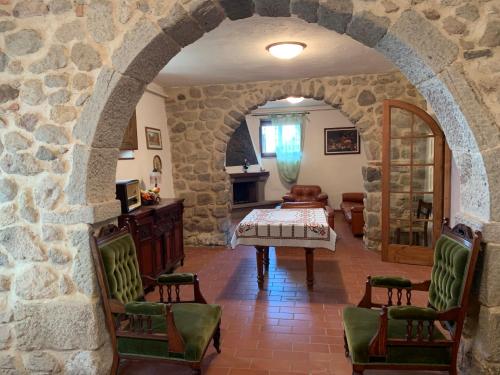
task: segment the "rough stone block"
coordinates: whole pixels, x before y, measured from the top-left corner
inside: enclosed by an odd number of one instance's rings
[[[290,0],[254,0],[255,6],[255,12],[261,16],[274,17],[290,17]]]
[[[180,46],[171,38],[162,31],[159,26],[144,18],[137,22],[131,30],[125,34],[122,44],[114,53],[112,57],[113,65],[123,74],[137,79],[143,82],[148,83],[152,81],[163,67],[180,51]]]
[[[5,46],[7,53],[11,56],[20,56],[30,54],[35,52],[39,50],[42,46],[42,40],[41,36],[37,31],[30,29],[24,29],[14,33],[8,34],[5,38]]]
[[[60,300],[56,301],[33,302],[27,303],[18,302],[15,306],[14,318],[15,322],[14,329],[16,336],[16,345],[17,349],[26,351],[47,349],[52,350],[96,350],[104,344],[107,335],[102,308],[99,303],[87,301]]]
[[[93,94],[86,103],[73,131],[73,135],[86,144],[91,144],[95,147],[109,147],[118,148],[121,144],[123,135],[138,101],[143,94],[145,87],[143,83],[132,78],[127,77],[109,68],[104,68],[99,75],[95,85]]]
[[[37,174],[41,172],[41,168],[39,163],[31,154],[27,153],[21,153],[9,154],[9,153],[4,155],[0,162],[0,166],[5,173],[10,174],[15,174],[27,176],[32,176]]]
[[[319,0],[291,0],[290,9],[291,7],[291,13],[295,15],[309,23],[316,23],[318,20],[318,15],[317,15],[319,4]]]
[[[55,32],[55,37],[59,42],[63,43],[67,43],[73,40],[82,40],[85,34],[83,25],[80,20],[75,20],[69,23],[65,23],[58,27]]]
[[[26,300],[47,299],[53,298],[58,295],[57,275],[50,267],[39,265],[35,265],[26,267],[16,275],[14,286],[16,295],[21,298]]]
[[[3,103],[16,99],[19,95],[19,90],[16,88],[8,84],[1,84],[0,87],[0,104]]]
[[[164,32],[168,34],[177,44],[183,47],[188,45],[199,39],[204,33],[204,32],[199,25],[180,4],[176,3],[169,11],[166,17],[159,20],[158,23]]]
[[[490,111],[485,105],[481,98],[479,93],[474,89],[474,85],[468,81],[461,64],[456,64],[442,71],[439,77],[452,96],[467,122],[466,126],[471,129],[478,146],[480,150],[492,148],[500,144],[500,134],[498,131],[498,127]]]
[[[251,17],[254,13],[254,4],[253,0],[219,0],[220,4],[224,10],[229,19],[236,20]]]
[[[493,148],[495,149],[482,152],[482,161],[484,162],[484,166],[487,172],[487,176],[484,181],[487,179],[489,188],[489,202],[486,200],[484,204],[490,203],[489,209],[490,207],[490,219],[496,221],[500,221],[500,189],[496,188],[500,185],[500,172],[498,168],[498,164],[500,156],[500,147]],[[487,219],[486,215],[482,218]],[[484,212],[486,213],[486,206]],[[474,168],[477,167],[473,164]],[[472,190],[471,193],[475,193]]]
[[[61,368],[59,363],[56,358],[47,352],[35,351],[26,354],[23,358],[23,362],[26,369],[30,371],[35,373],[39,373],[54,374],[59,372]]]
[[[188,10],[191,17],[195,19],[204,31],[208,32],[214,29],[224,20],[225,16],[223,9],[212,0],[192,0],[188,5]]]
[[[115,29],[113,21],[113,5],[111,1],[105,0],[93,0],[89,3],[87,15],[87,27],[91,35],[96,42],[101,43],[113,40],[115,35]]]
[[[73,168],[68,183],[65,188],[66,198],[72,204],[77,204],[94,203],[111,201],[115,199],[115,177],[116,163],[119,153],[118,149],[95,148],[91,149],[79,145],[75,145],[73,151]]]
[[[71,50],[71,59],[78,69],[84,71],[91,71],[98,68],[102,66],[102,62],[101,57],[98,51],[88,44],[79,42],[74,44]]]
[[[13,258],[17,260],[38,261],[46,260],[45,253],[39,242],[37,237],[28,228],[21,226],[13,226],[0,230],[0,244],[6,251],[10,253]]]
[[[333,30],[341,34],[345,33],[348,23],[352,20],[353,5],[351,0],[321,0],[319,4],[318,15],[318,24],[328,29]]]
[[[479,322],[478,333],[476,337],[476,343],[474,349],[475,354],[479,355],[484,360],[492,362],[500,362],[500,345],[497,344],[500,342],[500,307],[489,307],[481,306],[479,317]]]
[[[61,45],[54,45],[50,47],[50,48],[46,56],[40,60],[37,61],[31,64],[29,67],[30,72],[37,74],[42,73],[48,70],[53,70],[60,69],[66,67],[68,62],[67,51],[65,47]]]
[[[71,10],[72,8],[72,2],[69,0],[50,0],[49,4],[48,6],[51,13],[56,14],[62,14]]]
[[[419,15],[416,11],[409,10],[402,13],[400,17],[393,25],[382,39],[377,43],[376,49],[381,52],[393,62],[408,78],[414,85],[431,78],[453,62],[457,58],[458,52],[458,47],[451,41],[444,37],[434,25]]]
[[[25,82],[21,89],[20,94],[20,98],[24,103],[35,106],[41,104],[45,100],[46,96],[43,89],[42,81],[37,79],[33,79]]]
[[[38,181],[34,188],[34,200],[38,207],[45,209],[52,209],[60,197],[62,192],[60,185],[51,177],[46,174],[43,178]]]
[[[370,12],[365,11],[354,14],[346,32],[351,37],[369,47],[374,47],[386,33],[390,23],[390,18],[377,16]]]
[[[479,299],[482,304],[486,306],[500,306],[500,290],[498,287],[500,284],[500,274],[498,271],[500,268],[500,244],[488,244],[482,255],[482,263],[483,265],[481,273],[481,277],[479,295]]]
[[[68,237],[70,238],[71,244],[76,250],[76,255],[75,253],[72,269],[72,280],[80,292],[90,296],[94,296],[98,294],[97,283],[91,252],[90,244],[91,238],[89,227],[83,225],[81,229],[72,231],[68,233]]]
[[[7,178],[0,178],[0,203],[8,202],[13,200],[15,197],[17,193],[18,189],[15,180]]]
[[[75,375],[106,375],[110,373],[112,357],[111,346],[110,344],[104,346],[97,351],[78,351],[67,360],[64,367],[65,373]]]
[[[461,202],[461,206],[463,211],[487,220],[490,215],[490,194],[487,183],[488,179],[483,158],[479,151],[477,143],[466,118],[450,92],[439,78],[433,78],[419,85],[418,88],[435,112],[437,116],[448,143],[453,152],[454,159],[461,172],[460,180]]]
[[[39,0],[27,0],[23,1],[17,2],[12,12],[13,16],[19,18],[26,18],[38,16],[42,16],[48,13],[48,9],[47,5],[45,5],[43,1]]]

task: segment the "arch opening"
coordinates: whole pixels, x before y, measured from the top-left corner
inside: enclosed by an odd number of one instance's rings
[[[490,185],[488,176],[495,176],[492,158],[496,154],[487,152],[497,140],[488,134],[497,134],[491,114],[480,99],[457,60],[457,47],[415,10],[404,11],[395,18],[380,17],[366,11],[338,10],[312,2],[297,1],[292,7],[260,7],[256,11],[265,16],[297,16],[302,19],[348,35],[370,47],[375,48],[396,64],[432,107],[446,135],[460,171],[461,194],[461,216],[464,221],[477,227],[490,220],[500,220],[499,199],[494,184]],[[226,17],[236,19],[253,16],[255,10],[252,1],[233,2],[224,0],[219,3],[207,1],[186,9],[179,2],[172,5],[187,15],[176,19],[171,14],[160,20],[141,19],[125,34],[123,40],[113,54],[112,63],[101,70],[92,95],[79,119],[73,133],[79,143],[73,147],[73,161],[72,170],[66,189],[67,200],[71,205],[80,206],[85,215],[78,218],[74,222],[97,223],[117,216],[120,210],[114,199],[114,172],[116,168],[117,150],[129,117],[148,83],[181,48],[199,38],[204,32],[212,30]],[[244,106],[231,107],[227,117],[222,116],[223,129],[206,129],[213,132],[214,142],[226,142],[236,125],[250,110],[272,99],[281,98],[284,94],[274,94],[285,88],[260,88]],[[313,80],[302,80],[299,87],[286,82],[288,94],[297,94],[325,100],[330,105],[339,105],[337,96]],[[376,162],[367,169],[367,181],[376,186],[378,181],[369,179],[380,173]],[[355,122],[361,132],[374,131],[361,115]],[[183,111],[176,107],[182,99],[178,96],[166,105],[176,116]],[[224,167],[224,156],[217,155],[210,161],[217,170]],[[367,143],[367,149],[374,155],[380,155],[379,145]],[[227,175],[219,174],[220,182],[227,185]],[[179,144],[175,134],[171,136],[173,148]],[[169,129],[174,129],[179,123],[169,120]],[[228,196],[221,198],[221,205],[227,205]],[[342,107],[348,117],[356,115]],[[174,150],[173,163],[180,153]],[[431,47],[427,40],[435,41]]]

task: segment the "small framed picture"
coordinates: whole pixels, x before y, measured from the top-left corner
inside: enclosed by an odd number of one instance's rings
[[[161,131],[160,129],[147,127],[145,128],[146,138],[146,144],[148,149],[161,150],[162,150],[162,146]]]
[[[159,155],[155,155],[153,159],[153,170],[158,172],[161,173],[162,171],[162,163],[161,159]]]
[[[324,128],[324,155],[350,154],[360,154],[360,138],[359,133],[357,128],[353,127],[344,127],[340,128]]]

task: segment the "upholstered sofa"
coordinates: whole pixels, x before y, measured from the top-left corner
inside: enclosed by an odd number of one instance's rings
[[[288,193],[282,197],[283,202],[321,202],[325,207],[328,203],[328,195],[322,192],[321,187],[316,185],[293,185],[289,193]]]
[[[351,193],[342,193],[342,201],[340,207],[346,221],[350,224],[353,235],[358,236],[364,234],[364,218],[363,214],[364,208],[364,193],[349,192]]]

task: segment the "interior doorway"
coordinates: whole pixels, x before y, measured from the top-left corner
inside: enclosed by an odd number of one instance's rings
[[[435,120],[427,113],[415,105],[397,100],[385,100],[383,111],[382,187],[382,258],[386,261],[411,264],[432,265],[434,244],[440,235],[443,218],[449,215],[449,203],[450,153],[443,132]]]

